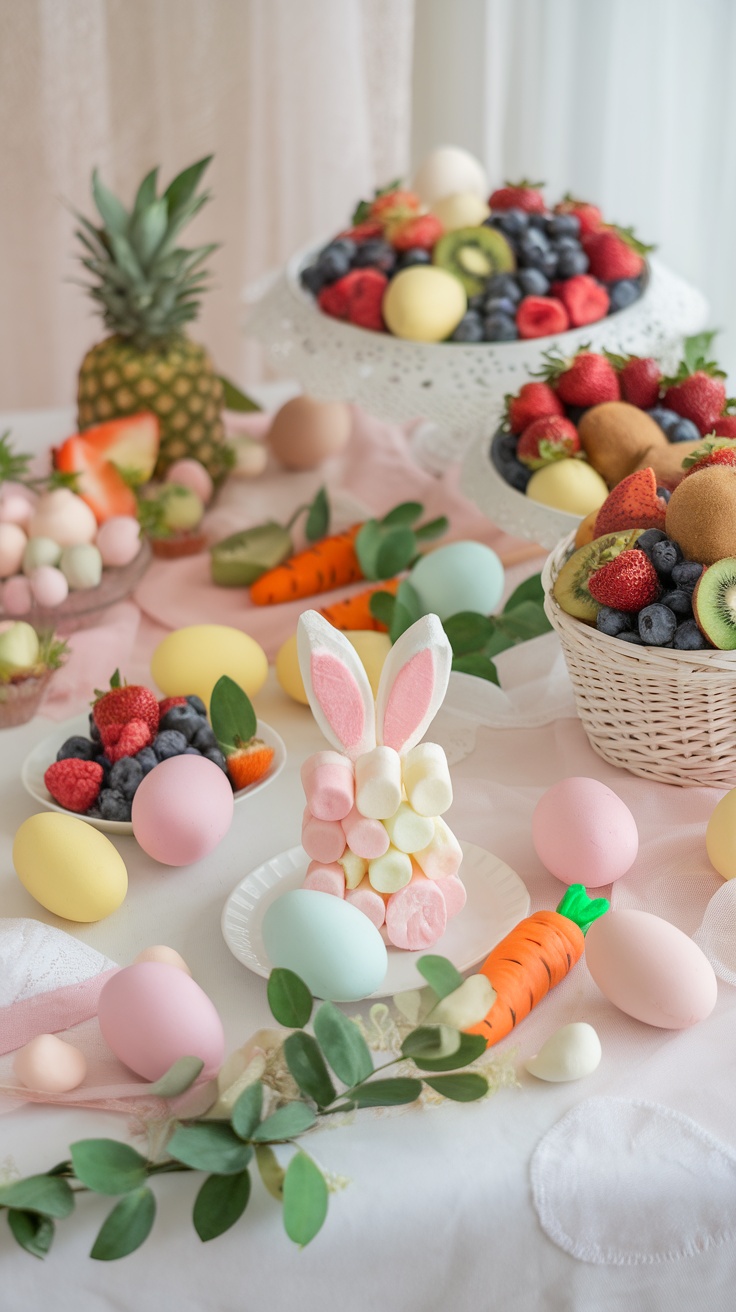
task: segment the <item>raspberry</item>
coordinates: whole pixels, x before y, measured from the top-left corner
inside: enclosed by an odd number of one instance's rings
[[[516,319],[519,336],[523,338],[533,338],[565,332],[570,326],[567,310],[559,299],[539,296],[526,296],[518,307]]]
[[[609,308],[610,300],[607,290],[594,278],[586,274],[579,274],[555,286],[554,291],[566,308],[572,326],[576,327],[596,322],[606,316]]]
[[[385,275],[374,269],[356,269],[349,274],[341,281],[346,282],[352,280],[350,286],[347,319],[355,326],[382,332],[385,328],[381,309],[384,293],[388,280]]]
[[[142,720],[132,720],[120,728],[115,738],[111,741],[109,736],[105,741],[106,753],[111,762],[115,762],[124,757],[136,755],[141,749],[150,745],[153,740],[153,734],[148,723]],[[108,732],[112,734],[112,729]]]
[[[56,802],[66,809],[78,813],[84,813],[94,804],[100,792],[104,773],[103,768],[98,762],[76,758],[65,758],[50,765],[44,775],[44,781],[47,789]]]

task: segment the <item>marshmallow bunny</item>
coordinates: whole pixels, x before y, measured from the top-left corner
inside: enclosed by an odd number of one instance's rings
[[[384,663],[375,703],[364,667],[347,638],[313,610],[300,616],[297,639],[300,668],[311,710],[333,749],[317,753],[304,762],[301,774],[307,802],[302,825],[302,843],[311,861],[304,885],[348,899],[368,916],[395,946],[416,950],[428,947],[443,934],[447,920],[464,906],[466,892],[458,875],[462,854],[459,843],[441,817],[452,801],[452,787],[445,753],[439,745],[420,741],[445,698],[453,653],[437,616],[424,616],[397,640]]]

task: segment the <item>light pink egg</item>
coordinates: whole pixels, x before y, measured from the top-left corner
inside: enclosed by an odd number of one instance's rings
[[[67,579],[60,569],[50,565],[41,565],[32,571],[28,580],[34,598],[38,605],[47,608],[52,608],[62,604],[67,598],[69,591],[69,585]]]
[[[15,523],[21,526],[25,526],[31,518],[38,499],[37,494],[20,484],[11,482],[0,485],[0,521],[8,523]]]
[[[638,850],[638,832],[634,818],[625,803],[610,789],[598,780],[584,777],[568,777],[551,786],[538,802],[532,817],[532,838],[537,855],[549,872],[566,884],[580,883],[589,888],[601,887],[614,881],[626,873],[635,861]]]
[[[133,832],[139,844],[147,854],[163,864],[174,866],[188,865],[201,859],[215,848],[227,832],[232,822],[234,805],[233,792],[227,775],[213,762],[201,756],[181,755],[164,760],[141,781],[133,799],[132,818]]]
[[[47,1093],[64,1093],[78,1087],[85,1078],[87,1067],[85,1056],[80,1050],[53,1034],[43,1034],[37,1036],[16,1052],[13,1063],[14,1072],[19,1080],[26,1088]]]
[[[127,565],[137,556],[141,546],[140,526],[137,520],[131,516],[113,516],[102,524],[97,533],[96,544],[101,554],[103,565],[113,567],[121,567]]]
[[[27,539],[25,532],[18,524],[2,522],[0,526],[0,578],[4,579],[19,572],[20,570]]]
[[[183,458],[174,462],[166,472],[165,481],[175,483],[187,488],[198,496],[205,505],[210,502],[213,492],[213,482],[206,468],[197,460],[190,458]]]
[[[178,967],[162,962],[147,961],[135,963],[114,973],[101,989],[98,1005],[98,1016],[101,1034],[116,1057],[133,1071],[151,1081],[159,1079],[176,1061],[185,1056],[199,1057],[205,1064],[203,1075],[212,1077],[222,1064],[225,1048],[223,1028],[215,1006],[199,986]]]
[[[7,579],[2,587],[1,599],[3,609],[7,615],[18,617],[28,614],[32,607],[33,597],[29,580],[23,575],[19,574]]]
[[[668,1029],[684,1029],[707,1017],[715,1005],[717,994],[717,980],[712,966],[698,945],[678,928],[660,917],[638,909],[608,910],[589,927],[585,941],[585,959],[590,974],[605,997],[623,1012],[647,1024]]]

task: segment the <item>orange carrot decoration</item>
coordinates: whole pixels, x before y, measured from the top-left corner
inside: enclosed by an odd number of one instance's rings
[[[385,592],[395,595],[402,580],[394,578],[321,609],[319,613],[338,629],[345,631],[367,630],[387,632],[387,626],[377,619],[370,610],[370,600],[378,592]]]
[[[354,542],[363,524],[356,524],[342,533],[327,537],[265,573],[250,586],[249,597],[255,605],[271,605],[307,597],[353,583],[364,577],[355,549]]]
[[[583,885],[570,885],[556,911],[539,911],[521,921],[491,952],[478,972],[486,975],[496,993],[495,1000],[485,1019],[469,1029],[470,1033],[483,1035],[489,1047],[500,1041],[566,976],[583,954],[585,933],[592,922],[608,910],[610,904],[606,898],[590,899]]]

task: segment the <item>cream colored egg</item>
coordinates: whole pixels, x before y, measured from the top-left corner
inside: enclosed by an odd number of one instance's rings
[[[485,199],[489,194],[489,186],[484,168],[476,158],[464,149],[454,146],[441,146],[432,150],[419,167],[412,183],[412,188],[426,204],[432,204],[440,198],[457,193],[470,191]]]
[[[418,341],[437,342],[444,340],[454,331],[467,310],[467,295],[459,280],[443,269],[429,265],[418,265],[402,270],[390,281],[383,299],[383,315],[390,332],[401,338]]]
[[[15,1053],[13,1064],[14,1072],[23,1086],[34,1091],[56,1094],[68,1092],[78,1087],[85,1078],[87,1067],[86,1058],[79,1049],[54,1034],[40,1034]]]
[[[314,468],[326,459],[342,452],[348,444],[352,428],[352,414],[349,407],[341,402],[324,402],[308,396],[298,396],[291,399],[276,412],[267,435],[267,441],[277,460],[287,469],[306,470]]]
[[[566,458],[554,462],[535,472],[527,485],[526,494],[529,498],[547,506],[572,514],[584,516],[602,505],[608,494],[608,487],[602,477],[586,462],[572,458]]]
[[[716,871],[726,880],[736,877],[736,789],[732,789],[718,802],[711,815],[706,828],[706,848],[709,859]]]
[[[235,434],[228,437],[228,442],[234,454],[234,464],[231,473],[231,477],[242,478],[252,478],[261,475],[264,471],[268,462],[268,448],[264,441],[254,439],[244,434]]]
[[[66,487],[58,487],[45,492],[40,497],[28,526],[28,537],[49,537],[61,547],[93,542],[97,532],[97,523],[94,513],[82,498]]]
[[[598,1034],[592,1026],[583,1022],[575,1022],[560,1028],[544,1043],[538,1054],[525,1062],[526,1070],[537,1078],[549,1082],[566,1082],[583,1078],[596,1070],[602,1058],[602,1050]]]
[[[184,959],[176,950],[164,945],[153,945],[142,950],[135,958],[135,962],[155,961],[173,966],[190,976],[192,972]]]
[[[445,231],[452,231],[467,227],[480,226],[490,214],[490,209],[486,201],[476,193],[466,191],[441,198],[431,206],[431,211],[441,222]]]
[[[348,631],[344,635],[355,649],[366,671],[374,695],[376,695],[381,672],[387,655],[391,648],[391,643],[387,634],[377,631]],[[277,678],[283,690],[297,702],[307,706],[308,702],[299,666],[296,633],[283,643],[277,655],[275,665]]]
[[[268,673],[268,663],[265,653],[258,643],[246,633],[228,626],[203,624],[184,627],[167,635],[154,651],[151,661],[151,675],[164,695],[172,696],[196,694],[208,705],[214,685],[222,675],[229,675],[251,698],[262,688]]]
[[[126,867],[120,854],[107,837],[85,821],[73,816],[48,811],[30,816],[16,832],[12,855],[13,863],[18,877],[31,896],[49,911],[66,919],[83,923],[101,920],[117,909],[125,898],[128,883]]]

